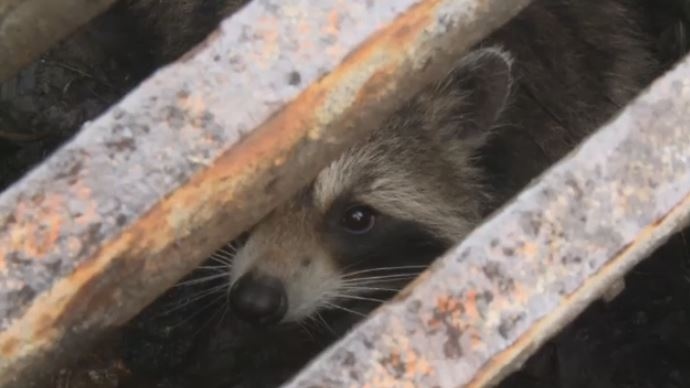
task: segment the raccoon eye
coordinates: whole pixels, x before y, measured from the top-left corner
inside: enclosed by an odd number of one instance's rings
[[[356,234],[362,234],[371,230],[375,223],[375,215],[373,210],[366,206],[358,205],[349,208],[344,214],[340,221],[342,227],[345,228],[348,232]]]

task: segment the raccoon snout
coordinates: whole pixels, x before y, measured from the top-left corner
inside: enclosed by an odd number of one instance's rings
[[[265,325],[277,323],[283,318],[287,310],[287,296],[285,288],[282,282],[278,279],[274,277],[260,275],[250,272],[240,277],[232,286],[230,292],[230,301],[232,309],[239,318],[253,324]]]

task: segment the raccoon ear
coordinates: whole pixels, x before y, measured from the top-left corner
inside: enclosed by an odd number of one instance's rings
[[[442,141],[460,140],[466,147],[475,148],[483,145],[486,141],[508,101],[513,80],[511,71],[512,59],[510,54],[498,48],[488,48],[478,49],[464,56],[441,83],[435,93],[443,102],[432,107],[432,115],[434,122],[434,127],[441,130],[440,136]]]

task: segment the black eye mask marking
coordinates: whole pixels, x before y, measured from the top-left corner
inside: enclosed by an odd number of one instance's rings
[[[335,204],[328,213],[324,236],[327,245],[340,265],[349,272],[368,268],[397,267],[413,265],[427,265],[451,246],[450,244],[435,236],[420,224],[413,221],[404,220],[380,213],[373,209],[375,220],[373,226],[364,233],[353,233],[342,225],[342,217],[350,210],[364,205],[350,204]]]

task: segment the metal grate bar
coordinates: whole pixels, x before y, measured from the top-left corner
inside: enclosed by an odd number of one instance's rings
[[[565,325],[687,220],[690,208],[690,64],[690,57],[675,70],[658,81],[619,116],[547,173],[444,257],[394,302],[381,308],[363,324],[317,360],[286,387],[459,387],[482,387],[494,384],[515,369],[547,339]]]
[[[123,323],[222,244],[251,225],[313,177],[331,158],[382,120],[400,103],[445,69],[463,51],[518,12],[530,0],[399,0],[394,2],[257,0],[235,14],[197,50],[156,74],[96,121],[86,124],[79,135],[31,173],[0,196],[0,387],[30,387],[39,372],[53,368],[103,331]]]

